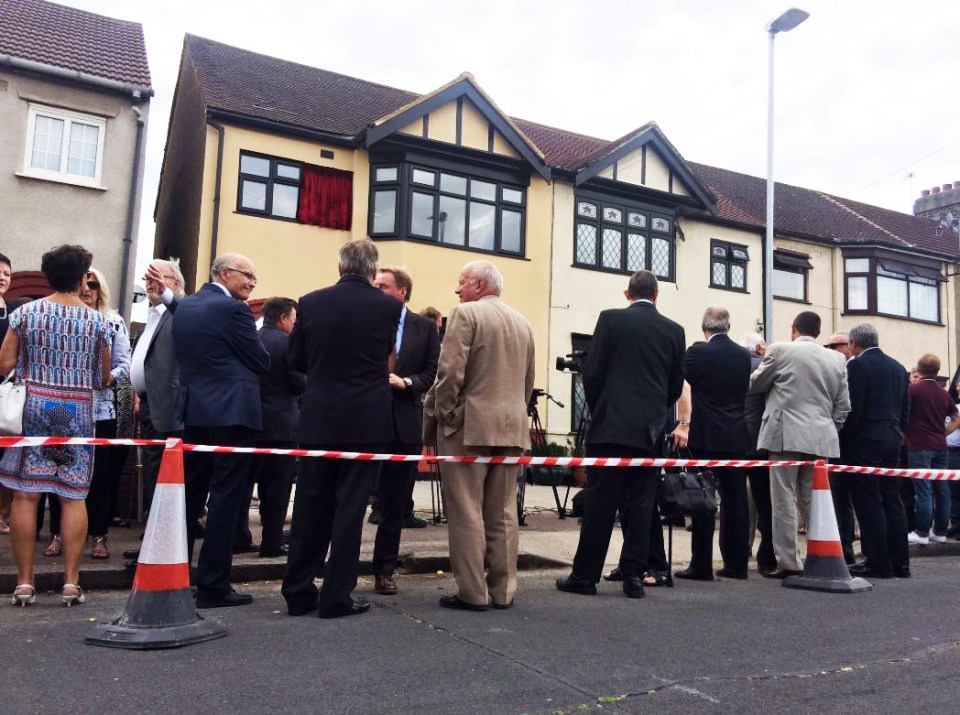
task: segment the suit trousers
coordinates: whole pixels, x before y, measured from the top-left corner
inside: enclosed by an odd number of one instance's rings
[[[283,545],[283,528],[289,505],[290,496],[297,465],[297,458],[279,455],[257,455],[252,457],[252,464],[248,485],[241,508],[238,532],[246,526],[245,539],[241,544],[246,545],[252,543],[252,535],[249,530],[249,506],[254,483],[257,487],[262,530],[260,549],[262,553],[279,552]],[[256,447],[284,449],[293,449],[296,445],[291,441],[258,441]]]
[[[853,545],[856,527],[854,502],[853,501],[854,480],[850,474],[842,473],[830,473],[829,478],[832,498],[835,510],[844,560],[849,565],[854,563],[855,559]],[[849,459],[846,454],[843,459]],[[856,463],[852,461],[848,463]]]
[[[646,569],[650,572],[666,574],[672,570],[671,565],[667,560],[663,535],[663,527],[659,508],[655,498],[650,523],[650,539],[649,556]],[[624,535],[628,533],[630,516],[629,509],[624,508],[619,511],[619,518],[621,530]],[[618,567],[623,571],[623,557],[624,549],[622,548]]]
[[[775,569],[777,564],[772,541],[772,509],[769,467],[754,467],[747,470],[750,487],[756,509],[757,519],[757,529],[761,535],[756,557],[758,568],[765,569]]]
[[[188,556],[192,562],[193,542],[200,532],[198,522],[206,505],[207,511],[205,533],[197,564],[196,579],[198,597],[215,600],[224,596],[231,591],[229,580],[233,554],[233,537],[251,463],[250,455],[188,452],[185,458],[185,479]],[[196,427],[188,425],[185,431],[186,442],[194,444],[253,447],[257,432],[242,426],[218,427]]]
[[[160,447],[146,447],[141,447],[141,456],[143,491],[142,497],[144,514],[149,512],[157,481],[164,448]],[[161,432],[155,428],[151,418],[150,407],[146,393],[139,393],[139,416],[140,438],[145,439],[165,439],[173,437],[183,438],[183,431],[169,432]]]
[[[719,545],[725,568],[735,574],[746,574],[749,556],[749,513],[745,469],[738,467],[714,468],[720,499],[721,527]],[[690,570],[699,574],[713,574],[713,537],[716,521],[715,514],[693,516],[692,523]],[[697,454],[698,459],[743,459],[743,454],[714,452],[707,454]]]
[[[591,467],[591,483],[584,491],[584,509],[579,542],[573,565],[573,575],[596,584],[600,580],[617,511],[627,512],[629,516],[624,531],[624,543],[620,559],[621,568],[625,577],[641,577],[648,570],[651,530],[659,468],[630,467],[626,468],[603,468]],[[587,457],[659,457],[659,451],[614,444],[587,444]]]
[[[906,516],[900,496],[900,478],[863,474],[836,474],[836,478],[848,479],[857,517],[860,523],[862,552],[868,564],[880,573],[890,573],[892,569],[903,569],[909,567],[909,551],[906,524]],[[863,442],[854,454],[850,454],[852,464],[864,466],[897,468],[899,460],[899,440],[893,439]]]
[[[808,523],[812,490],[813,466],[770,467],[770,482],[772,509],[772,542],[779,569],[801,571],[802,567],[798,545],[798,538],[799,517]],[[822,458],[817,456],[792,452],[770,452],[769,459],[775,461],[810,461]]]
[[[281,590],[291,613],[303,613],[316,602],[321,613],[339,605],[351,603],[351,594],[357,583],[361,537],[368,496],[380,465],[374,462],[319,458],[305,458],[299,466],[287,567]],[[345,451],[382,452],[384,444],[300,445],[305,449],[328,449]],[[329,550],[330,558],[325,570],[322,592],[313,583],[323,568]]]
[[[476,605],[485,605],[492,599],[495,604],[505,605],[513,601],[517,589],[516,577],[518,544],[517,481],[518,467],[502,465],[452,463],[443,467],[442,480],[444,503],[447,512],[450,561],[461,600]],[[464,446],[462,429],[449,436],[438,435],[438,451],[442,454],[489,456],[520,456],[523,449],[506,447]],[[485,562],[489,571],[484,575]]]
[[[381,462],[377,493],[374,509],[381,513],[381,520],[376,533],[372,565],[374,576],[391,576],[395,570],[399,556],[399,551],[403,521],[407,511],[410,490],[416,477],[418,462]],[[422,450],[422,444],[416,444],[395,442],[387,446],[386,451],[395,454],[420,455]]]

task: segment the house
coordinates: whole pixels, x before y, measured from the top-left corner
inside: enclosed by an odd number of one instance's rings
[[[94,254],[94,264],[107,275],[120,310],[128,317],[143,174],[143,154],[150,97],[153,93],[141,24],[114,19],[40,0],[0,0],[0,124],[4,128],[0,145],[0,212],[3,216],[0,250],[13,260],[13,282],[6,298],[47,295],[50,290],[39,270],[41,254],[62,243],[82,244]]]
[[[576,428],[583,398],[578,378],[552,369],[555,358],[588,345],[599,311],[621,305],[629,274],[646,267],[661,277],[660,310],[685,326],[689,343],[699,338],[701,314],[708,305],[723,304],[731,310],[735,338],[763,328],[764,180],[687,161],[653,122],[610,142],[508,116],[468,73],[429,93],[420,95],[258,54],[188,35],[185,40],[156,209],[156,255],[180,256],[190,288],[205,281],[213,255],[244,252],[258,264],[258,299],[276,295],[298,296],[337,280],[337,251],[345,241],[368,235],[378,243],[383,264],[407,265],[414,276],[413,309],[433,305],[445,313],[457,302],[452,290],[461,266],[470,259],[489,258],[505,273],[506,299],[530,319],[538,345],[537,382],[566,405],[541,405],[549,433],[564,434]],[[791,318],[802,309],[820,313],[826,335],[869,319],[877,325],[885,349],[908,366],[924,351],[939,353],[947,369],[956,363],[956,297],[945,267],[958,259],[957,240],[933,220],[901,214],[807,189],[778,185],[774,263],[774,326],[777,339],[788,339]]]

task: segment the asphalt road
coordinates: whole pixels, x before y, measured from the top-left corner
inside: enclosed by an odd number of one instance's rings
[[[364,616],[332,621],[286,617],[277,583],[254,583],[245,588],[257,597],[252,606],[214,611],[230,629],[226,638],[177,650],[136,652],[86,646],[81,642],[93,619],[108,621],[123,611],[125,592],[88,593],[88,604],[65,610],[56,594],[44,594],[32,608],[0,607],[0,701],[3,712],[71,711],[75,713],[180,712],[442,713],[695,712],[956,712],[960,688],[960,609],[956,608],[960,561],[942,558],[913,561],[914,579],[877,582],[873,591],[851,596],[787,590],[778,583],[753,576],[748,582],[680,583],[673,589],[649,589],[646,600],[628,600],[607,583],[596,598],[558,593],[552,586],[558,572],[523,573],[514,609],[471,614],[438,608],[437,597],[453,590],[451,577],[401,576],[401,595],[393,598],[370,595],[375,607]],[[370,593],[369,581],[357,593]]]

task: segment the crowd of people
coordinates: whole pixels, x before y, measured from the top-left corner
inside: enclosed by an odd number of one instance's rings
[[[380,266],[376,244],[363,238],[340,248],[338,283],[299,298],[275,297],[264,302],[260,329],[246,303],[258,282],[255,264],[244,255],[217,256],[208,282],[189,297],[177,261],[154,259],[144,277],[149,308],[145,327],[131,350],[127,326],[110,304],[108,283],[81,246],[61,246],[43,255],[41,268],[54,294],[13,309],[1,300],[10,283],[10,261],[0,254],[0,374],[16,371],[28,385],[23,434],[40,436],[131,437],[135,418],[144,439],[180,438],[198,444],[420,454],[425,444],[444,454],[515,457],[530,447],[527,407],[534,384],[535,346],[530,323],[501,300],[504,278],[490,261],[467,262],[454,289],[461,303],[449,313],[442,343],[438,310],[409,311],[414,279],[401,267]],[[629,277],[628,307],[601,312],[582,370],[589,414],[586,456],[655,457],[675,450],[710,459],[836,460],[864,466],[900,466],[939,468],[960,467],[960,412],[936,379],[941,365],[935,355],[921,356],[912,375],[880,350],[877,330],[865,323],[820,345],[818,314],[805,310],[793,320],[791,341],[768,346],[754,333],[739,344],[730,339],[730,314],[721,306],[708,307],[702,319],[703,339],[687,347],[684,329],[657,311],[658,281],[648,270]],[[262,557],[288,557],[282,592],[290,614],[334,618],[365,613],[371,604],[355,595],[363,519],[372,493],[377,526],[373,560],[376,593],[394,596],[401,531],[411,518],[416,463],[316,459],[294,460],[283,456],[188,452],[185,463],[188,553],[202,537],[194,579],[198,608],[240,606],[253,601],[229,583],[234,552],[256,550]],[[116,447],[59,446],[7,449],[0,462],[0,528],[8,526],[19,582],[10,600],[16,606],[35,602],[34,557],[43,494],[50,495],[51,541],[43,553],[64,556],[63,603],[84,603],[78,571],[86,539],[92,537],[91,558],[109,558],[107,539],[126,451]],[[691,560],[676,578],[710,581],[718,577],[747,580],[754,533],[760,533],[756,564],[762,577],[785,578],[803,570],[798,534],[809,519],[812,467],[718,468],[721,570],[713,571],[714,516],[693,518]],[[593,468],[585,493],[580,540],[570,576],[556,581],[559,590],[592,596],[602,578],[620,582],[625,596],[642,599],[647,587],[663,585],[669,572],[656,498],[659,468]],[[835,473],[831,479],[843,552],[853,574],[881,578],[910,576],[908,546],[960,535],[960,498],[944,483]],[[452,463],[443,470],[451,561],[458,590],[439,599],[442,607],[477,611],[514,605],[518,538],[515,466]],[[149,512],[163,449],[143,448],[144,504]],[[601,574],[617,514],[625,537],[617,569]],[[262,540],[255,545],[248,518],[254,486],[259,498]],[[296,471],[296,490],[288,548],[283,531]],[[858,524],[864,560],[855,563],[853,547]]]

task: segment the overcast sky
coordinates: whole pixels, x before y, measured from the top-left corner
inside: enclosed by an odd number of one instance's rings
[[[428,92],[468,70],[508,115],[612,140],[651,120],[656,121],[685,159],[763,177],[766,173],[766,101],[768,41],[765,25],[791,5],[767,0],[584,0],[458,2],[454,0],[331,2],[311,0],[113,0],[62,0],[66,5],[143,23],[155,95],[151,103],[138,265],[150,259],[154,230],[152,218],[169,115],[185,33],[415,92]],[[910,213],[920,190],[960,179],[960,93],[957,86],[960,3],[951,0],[797,0],[811,18],[776,40],[776,180]]]

